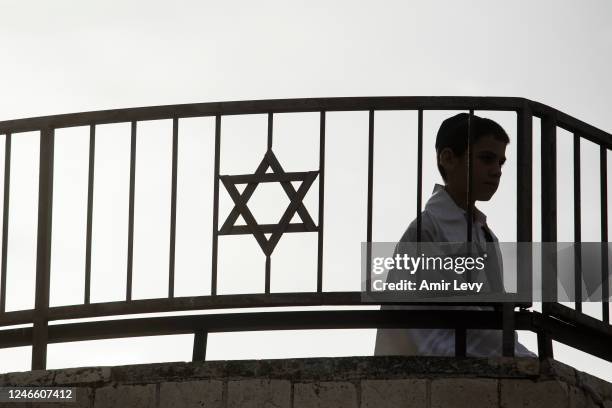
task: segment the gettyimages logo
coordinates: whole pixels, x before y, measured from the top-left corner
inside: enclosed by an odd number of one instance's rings
[[[438,270],[453,271],[457,274],[463,274],[466,270],[470,271],[474,270],[481,271],[485,268],[486,252],[481,256],[453,256],[426,256],[422,253],[419,257],[415,257],[405,254],[396,254],[392,257],[376,257],[372,259],[373,268],[372,272],[377,275],[382,274],[392,269],[406,271],[413,275],[419,270]]]

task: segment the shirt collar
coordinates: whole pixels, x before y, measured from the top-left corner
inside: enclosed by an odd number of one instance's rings
[[[432,196],[426,204],[425,209],[432,213],[437,218],[449,221],[455,221],[459,220],[463,221],[467,221],[467,212],[457,205],[442,185],[436,183],[433,190]],[[483,225],[486,225],[486,215],[475,207],[474,208],[474,213],[475,223]]]

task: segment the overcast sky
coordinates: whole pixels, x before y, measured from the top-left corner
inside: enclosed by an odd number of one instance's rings
[[[367,2],[346,1],[176,2],[63,1],[45,2],[1,0],[0,120],[103,109],[232,100],[350,96],[429,95],[516,96],[543,102],[611,133],[612,81],[608,72],[612,61],[612,5],[607,1],[401,1]],[[367,113],[330,113],[327,136],[325,290],[358,290],[359,243],[365,239],[365,198],[367,146]],[[213,121],[206,118],[181,121],[177,254],[177,295],[207,294],[210,289],[210,239],[210,235]],[[134,295],[138,298],[165,296],[169,208],[171,122],[139,123],[136,197]],[[129,124],[99,127],[97,148],[92,279],[94,301],[120,300],[124,293],[129,153]],[[57,132],[51,305],[70,304],[82,299],[88,129],[72,129]],[[375,182],[376,186],[374,240],[396,241],[414,215],[414,143],[416,116],[410,112],[382,112],[376,116]],[[13,136],[7,306],[11,310],[32,307],[37,173],[38,134]],[[208,357],[213,359],[372,354],[374,330],[210,335]],[[190,359],[192,335],[56,345],[49,347],[48,367],[121,364]],[[275,151],[286,171],[315,170],[318,165],[318,115],[280,115],[275,121]],[[221,172],[227,175],[254,171],[265,150],[266,117],[224,118]],[[252,237],[220,239],[220,293],[261,292],[264,259]],[[308,234],[283,235],[273,267],[272,291],[312,290],[316,237]],[[511,142],[503,183],[493,200],[480,206],[489,216],[489,223],[502,241],[516,240],[514,210],[516,158]],[[598,240],[598,149],[591,144],[583,144],[583,240]],[[275,222],[288,202],[279,187],[267,186],[252,198],[254,215],[261,222]],[[433,138],[440,121],[454,112],[425,113],[425,141],[424,198],[439,178],[433,161]],[[557,359],[612,380],[610,364],[558,345]],[[562,204],[572,196],[567,183],[559,188],[559,240],[572,241],[572,206]],[[29,369],[29,348],[0,349],[0,372]],[[570,177],[571,136],[559,131],[559,180]],[[480,113],[501,122],[512,138],[516,131],[512,113]],[[316,221],[318,189],[316,181],[304,202]],[[231,201],[222,188],[220,223],[231,208]],[[534,169],[535,212],[538,208],[538,160]],[[535,348],[534,336],[521,336],[526,345]],[[539,144],[536,138],[534,156],[539,157]],[[596,305],[588,311],[597,317]]]

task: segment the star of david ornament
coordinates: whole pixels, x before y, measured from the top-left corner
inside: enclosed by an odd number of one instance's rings
[[[317,176],[319,171],[295,172],[285,172],[273,152],[269,149],[253,174],[239,175],[219,175],[220,179],[234,202],[234,206],[219,231],[220,235],[252,234],[255,238],[266,256],[270,256],[284,232],[304,232],[319,231],[303,203],[304,198]],[[277,224],[258,224],[248,207],[247,203],[254,192],[258,184],[268,182],[279,182],[291,202]],[[240,215],[245,221],[247,225],[234,225]],[[301,223],[290,223],[296,213],[300,216]],[[244,184],[247,184],[241,195],[235,184]],[[291,181],[298,181],[302,183],[296,191]],[[271,173],[265,173],[269,168],[273,169]],[[271,234],[269,238],[265,237],[266,233]]]

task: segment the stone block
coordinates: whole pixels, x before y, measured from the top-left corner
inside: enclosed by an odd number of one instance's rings
[[[156,385],[149,384],[147,385],[130,385],[108,386],[99,388],[95,390],[94,404],[94,408],[113,408],[118,407],[145,408],[154,407],[155,403]]]
[[[59,386],[73,384],[92,384],[109,382],[111,374],[111,367],[86,367],[84,368],[74,368],[58,370],[56,372],[54,383]]]
[[[291,403],[291,383],[287,380],[271,380],[258,379],[254,380],[245,380],[229,381],[228,384],[227,408],[248,408],[252,407],[289,408]]]
[[[559,381],[546,381],[536,382],[529,380],[521,380],[509,379],[507,380],[501,380],[501,408],[512,408],[516,407],[531,408],[567,407],[569,403],[568,385]]]
[[[512,378],[512,377],[521,378],[532,376],[533,377],[539,376],[540,372],[540,362],[538,358],[524,357],[489,357],[488,360],[489,365],[495,370],[488,373],[475,373],[480,377],[491,377],[496,378],[502,376]]]
[[[221,408],[223,403],[222,395],[223,391],[223,381],[199,380],[201,381],[170,382],[161,384],[160,393],[160,408],[180,407],[185,408],[199,408],[203,407],[210,408]]]
[[[498,406],[498,381],[494,379],[462,378],[452,378],[446,379],[432,380],[431,387],[431,408],[445,408],[449,407],[464,408],[489,408]]]
[[[570,386],[568,392],[569,404],[569,408],[588,408],[588,397],[582,389],[576,387]]]
[[[111,368],[111,381],[120,384],[143,384],[190,377],[191,373],[189,370],[185,370],[186,363],[166,363],[144,364],[117,366]]]
[[[573,386],[577,384],[576,370],[574,368],[567,365],[559,362],[552,359],[547,359],[541,363],[541,369],[539,379],[540,381],[549,380],[558,380],[566,383]]]
[[[356,387],[351,382],[324,382],[302,383],[294,384],[294,408],[357,408],[358,404]]]
[[[36,386],[45,385],[49,386],[53,385],[55,375],[55,371],[51,370],[32,370],[34,371],[18,372],[8,373],[3,376],[3,386],[13,385],[18,386]]]
[[[612,384],[603,380],[599,378],[583,372],[577,372],[578,382],[580,387],[585,389],[592,394],[595,394],[595,397],[601,401],[608,400],[612,400]]]
[[[428,380],[406,379],[404,380],[363,380],[361,383],[361,408],[385,408],[426,407],[427,396],[426,389]]]

